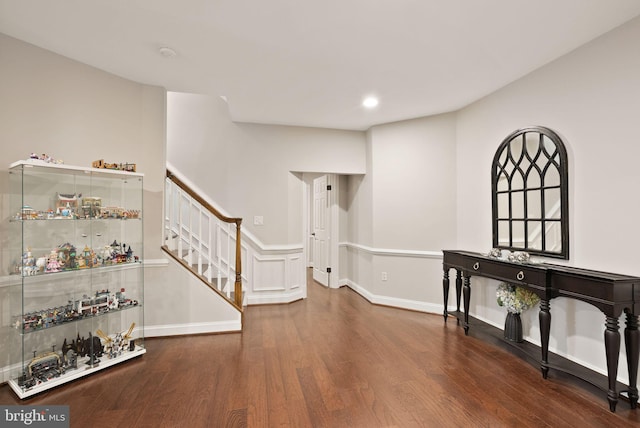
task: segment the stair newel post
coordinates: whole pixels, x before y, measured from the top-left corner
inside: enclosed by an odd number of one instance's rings
[[[226,223],[225,229],[226,229],[225,239],[226,245],[226,254],[231,254],[231,245],[233,238],[231,237],[232,233],[232,229],[231,223]],[[232,294],[231,287],[228,283],[223,287],[221,282],[220,285],[222,292],[226,287],[226,296],[230,299]],[[227,263],[226,272],[227,283],[230,280],[231,276],[231,267],[230,256]]]
[[[236,249],[235,272],[235,285],[234,289],[235,297],[235,302],[238,307],[242,308],[242,278],[241,255],[241,227],[242,219],[236,219]]]

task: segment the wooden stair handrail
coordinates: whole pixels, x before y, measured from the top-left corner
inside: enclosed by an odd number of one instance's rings
[[[199,203],[204,207],[211,212],[218,218],[223,221],[227,223],[234,223],[239,224],[242,222],[242,218],[236,218],[228,217],[219,212],[216,208],[211,205],[206,201],[198,194],[176,176],[168,169],[166,171],[166,177],[172,181]]]
[[[166,177],[174,183],[181,189],[219,219],[225,223],[236,223],[236,240],[235,263],[235,276],[234,291],[235,305],[240,308],[243,308],[242,301],[243,296],[242,289],[242,274],[241,251],[241,230],[242,218],[232,217],[225,216],[221,213],[170,171],[169,169],[166,169]]]

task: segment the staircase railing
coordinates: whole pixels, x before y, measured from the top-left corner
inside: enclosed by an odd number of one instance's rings
[[[243,307],[241,248],[241,228],[242,218],[226,217],[167,169],[165,184],[165,225],[164,229],[165,251],[191,270],[210,287],[241,311]],[[233,247],[235,251],[235,261],[231,261]],[[232,291],[230,278],[235,278]]]

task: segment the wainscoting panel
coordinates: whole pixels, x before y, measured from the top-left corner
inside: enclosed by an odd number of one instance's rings
[[[247,248],[247,256],[251,261],[244,284],[247,305],[289,303],[306,297],[306,280],[304,258],[304,254],[301,247],[280,247],[258,248],[250,244]]]
[[[254,277],[252,292],[271,291],[281,291],[286,290],[286,257],[259,257],[254,254],[252,266]]]
[[[289,290],[298,289],[306,286],[306,279],[304,261],[301,253],[292,255],[288,256],[288,262],[287,266],[288,270],[287,277],[290,281],[289,286]]]

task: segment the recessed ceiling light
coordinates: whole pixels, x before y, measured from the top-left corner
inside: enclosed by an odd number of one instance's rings
[[[160,55],[166,58],[169,58],[177,56],[176,51],[168,47],[160,47],[159,50]]]
[[[364,99],[362,105],[367,108],[373,108],[377,106],[379,102],[377,98],[372,96],[371,96]]]

